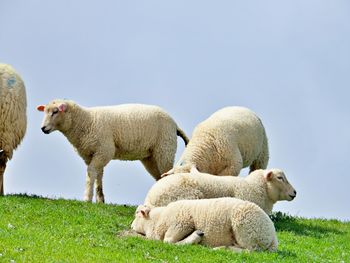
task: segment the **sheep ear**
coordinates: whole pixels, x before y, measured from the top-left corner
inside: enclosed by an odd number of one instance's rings
[[[151,209],[145,206],[143,206],[140,211],[143,217],[147,218],[149,215]]]
[[[37,108],[37,110],[43,112],[45,109],[45,105],[38,105]]]
[[[271,170],[267,170],[269,171],[266,171],[264,176],[266,180],[267,181],[271,181],[273,177],[273,172]]]
[[[148,207],[144,205],[139,205],[136,210],[136,215],[140,214],[144,217],[146,218],[146,216],[147,218],[149,214],[151,209]]]
[[[64,103],[62,103],[58,108],[60,112],[65,112],[67,109],[67,105]]]

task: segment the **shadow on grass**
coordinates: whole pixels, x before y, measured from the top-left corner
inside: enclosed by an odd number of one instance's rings
[[[311,222],[302,222],[301,219],[296,218],[280,212],[278,212],[271,215],[270,217],[274,223],[277,231],[286,231],[295,233],[296,235],[309,236],[319,238],[327,236],[331,234],[343,235],[346,233],[333,227],[324,226],[316,225]]]

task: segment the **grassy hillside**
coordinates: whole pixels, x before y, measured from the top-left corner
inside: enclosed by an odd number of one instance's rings
[[[259,252],[235,254],[229,251],[215,251],[202,246],[179,246],[166,244],[156,241],[145,240],[135,237],[119,237],[118,232],[128,229],[133,217],[134,207],[85,203],[77,201],[61,200],[52,200],[43,198],[23,196],[0,197],[0,262],[231,262],[235,261],[244,262],[350,262],[350,222],[345,223],[334,220],[329,220],[294,218],[277,213],[274,218],[280,244],[278,253]]]

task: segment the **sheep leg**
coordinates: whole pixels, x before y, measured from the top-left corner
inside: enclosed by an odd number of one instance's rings
[[[257,159],[253,161],[253,162],[250,166],[250,171],[249,173],[253,172],[254,170],[261,169],[266,169],[267,165],[268,165],[269,155],[268,142],[266,136],[266,134],[263,142],[262,149]]]
[[[172,145],[176,145],[176,137],[175,137],[173,142],[162,144],[162,147],[159,146],[154,148],[152,151],[152,155],[149,157],[142,160],[142,162],[145,167],[150,174],[157,180],[161,179],[161,175],[167,172],[173,168],[174,161],[175,157],[176,149],[177,148]],[[164,147],[167,145],[169,147]],[[160,141],[162,140],[161,138]]]
[[[4,171],[5,169],[4,167],[0,165],[0,196],[3,196],[4,194],[4,185],[3,187],[4,181],[4,177],[3,179],[4,175]]]
[[[98,175],[95,181],[96,201],[99,203],[103,203],[105,202],[104,198],[103,189],[102,181],[103,175],[103,170],[102,173]]]
[[[237,172],[234,166],[229,166],[225,168],[218,173],[219,176],[228,176],[237,175]]]
[[[102,184],[103,170],[110,160],[106,155],[95,155],[94,157],[88,165],[87,172],[85,189],[84,200],[87,201],[91,202],[93,198],[93,193],[94,183],[97,182],[96,187],[96,192],[97,196],[96,198],[97,202],[103,202],[104,198],[102,188]]]
[[[87,171],[86,180],[84,197],[84,201],[92,202],[93,195],[93,191],[94,181],[95,181],[97,177],[97,173],[95,169],[91,166],[89,164]]]
[[[161,174],[155,161],[152,156],[145,158],[141,160],[142,163],[146,169],[152,176],[153,177],[157,180],[160,178],[160,174]]]
[[[91,162],[87,169],[86,184],[85,186],[84,201],[88,201],[91,202],[93,198],[93,190],[95,181],[97,181],[100,174],[103,174],[103,168],[102,170],[96,167]],[[102,176],[100,182],[102,183]],[[97,185],[98,188],[101,185]],[[101,186],[101,190],[102,192],[102,188]]]
[[[256,170],[261,169],[266,169],[268,162],[268,157],[266,158],[267,157],[262,157],[262,159],[258,159],[253,162],[249,167],[250,169],[249,173],[250,173]]]
[[[231,157],[232,162],[227,165],[223,170],[218,173],[218,175],[229,175],[238,176],[240,172],[243,167],[243,162],[242,157],[239,150],[237,149],[235,149]]]
[[[240,172],[243,167],[241,162],[237,161],[235,165],[232,165],[228,166],[218,173],[218,175],[223,176],[238,176]]]
[[[175,157],[176,149],[175,147],[175,151],[171,151],[174,150],[169,148],[169,150],[167,149],[164,151],[156,150],[153,154],[154,165],[158,168],[159,172],[159,176],[155,179],[160,179],[160,175],[161,175],[167,172],[173,168]]]
[[[175,243],[181,245],[186,244],[196,244],[200,243],[204,235],[204,234],[201,230],[197,230],[193,232],[189,235],[189,236],[180,241],[179,241]]]
[[[183,239],[187,239],[185,237],[189,236],[193,231],[193,228],[187,227],[171,226],[166,232],[164,238],[164,242],[172,243],[176,243],[183,240]],[[188,240],[184,242],[186,242],[190,241],[192,237]]]
[[[4,153],[2,152],[0,152],[0,196],[4,195],[4,174],[6,167],[7,159]]]

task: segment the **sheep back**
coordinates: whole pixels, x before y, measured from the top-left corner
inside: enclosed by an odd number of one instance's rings
[[[180,159],[174,169],[175,173],[182,172],[188,172],[193,164],[201,171],[217,175],[229,175],[224,172],[225,168],[232,166],[236,167],[233,175],[238,175],[241,168],[251,166],[251,170],[260,169],[265,169],[269,158],[267,137],[264,126],[258,116],[252,111],[243,107],[226,107],[214,113],[210,117],[199,124],[194,130],[190,141]]]
[[[266,190],[266,184],[263,178],[263,170],[257,170],[246,177],[220,176],[215,176],[205,173],[186,173],[174,174],[163,178],[155,183],[148,192],[145,199],[144,204],[151,207],[156,207],[168,205],[171,202],[187,199],[203,199],[225,197],[236,197],[241,199],[250,201],[255,203],[268,212],[266,207],[266,203],[269,203]]]

